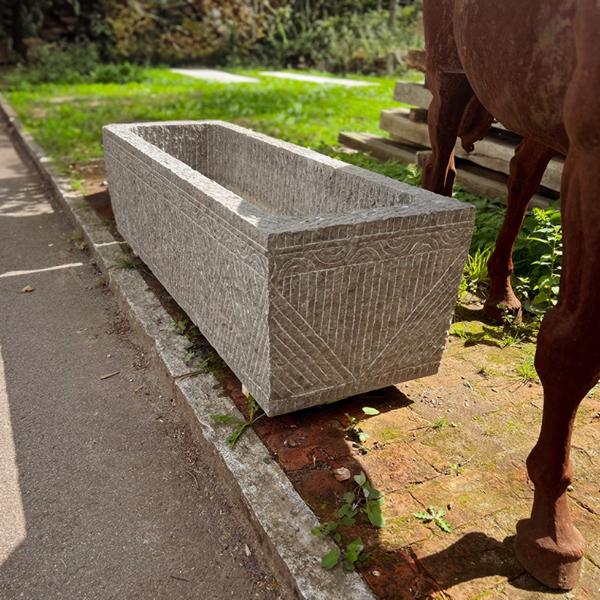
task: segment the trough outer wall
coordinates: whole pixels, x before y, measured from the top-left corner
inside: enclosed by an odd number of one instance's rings
[[[270,396],[268,368],[270,364],[267,339],[267,260],[265,247],[227,221],[227,212],[186,210],[186,203],[195,200],[210,202],[211,198],[200,189],[187,185],[181,177],[105,128],[104,133],[105,153],[111,199],[118,229],[136,254],[143,260],[239,378],[245,383],[260,403]],[[155,211],[148,213],[149,199]]]
[[[109,126],[104,129],[107,168],[114,210],[120,232],[192,319],[270,417],[328,402],[437,372],[443,351],[472,232],[474,208],[345,164],[342,168],[347,193],[368,179],[385,188],[400,186],[414,201],[406,205],[323,218],[318,225],[297,219],[294,225],[277,229],[276,219],[265,219],[266,229],[230,209],[239,197],[128,130],[134,126]],[[139,125],[157,128],[156,136],[166,124]],[[271,139],[252,133],[267,144]]]
[[[271,365],[271,396],[264,410],[274,415],[330,402],[394,384],[436,374],[441,361],[472,234],[474,212],[467,206],[465,210],[434,211],[370,221],[358,221],[311,232],[299,232],[277,235],[269,246],[269,342]]]

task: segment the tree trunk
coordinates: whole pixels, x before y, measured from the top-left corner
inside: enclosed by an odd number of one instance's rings
[[[394,26],[395,28],[397,13],[397,0],[389,0],[389,26],[393,28]]]

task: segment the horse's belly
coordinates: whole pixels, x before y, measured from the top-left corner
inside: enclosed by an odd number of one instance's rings
[[[525,136],[533,138],[563,153],[567,152],[568,140],[563,126],[562,111],[566,91],[575,67],[575,48],[572,28],[575,0],[542,0],[524,2],[520,0],[455,0],[454,26],[459,55],[466,74],[476,94],[488,111],[507,127]]]

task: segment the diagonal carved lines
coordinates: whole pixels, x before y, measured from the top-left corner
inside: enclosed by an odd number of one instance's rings
[[[394,360],[401,364],[406,355],[414,356],[426,346],[431,344],[431,334],[423,330],[424,316],[429,315],[447,315],[455,301],[454,295],[448,291],[449,281],[448,274],[457,269],[462,262],[462,255],[454,259],[442,274],[438,275],[438,280],[414,307],[406,317],[403,325],[373,360],[366,367],[364,371],[376,373],[389,367],[386,361],[388,351],[394,346]],[[431,331],[435,329],[436,318],[432,318],[430,324]],[[435,332],[437,338],[440,332]]]
[[[367,368],[371,368],[377,360],[394,341],[405,334],[402,328],[408,321],[419,333],[418,343],[423,338],[432,342],[422,321],[424,317],[439,314],[444,294],[453,297],[446,284],[440,288],[439,294],[434,293],[440,281],[444,282],[446,274],[451,267],[445,270],[455,251],[441,252],[437,251],[408,256],[393,262],[344,266],[334,270],[328,269],[288,275],[283,281],[282,294],[287,302],[346,368],[356,376]],[[400,360],[395,359],[396,364],[402,364]]]
[[[273,340],[272,360],[275,368],[272,389],[275,396],[296,396],[309,389],[314,390],[343,384],[354,379],[352,374],[344,365],[326,343],[284,297],[276,291],[271,292],[271,333]]]
[[[116,209],[121,198],[145,199],[141,201],[128,200],[126,209],[118,211],[119,228],[161,282],[171,293],[198,326],[209,341],[244,382],[251,383],[268,398],[269,392],[268,325],[265,308],[268,302],[266,278],[248,263],[259,264],[252,257],[253,250],[248,251],[219,222],[198,218],[192,219],[177,191],[168,186],[157,186],[155,181],[131,175],[125,161],[112,164],[113,171],[127,171],[116,178],[118,188],[113,188]]]

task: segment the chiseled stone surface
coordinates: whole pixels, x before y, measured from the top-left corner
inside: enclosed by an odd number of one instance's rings
[[[437,372],[473,227],[472,207],[221,121],[187,122],[114,125],[104,127],[104,145],[112,203],[119,230],[230,366],[269,416],[282,414]]]

